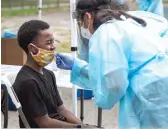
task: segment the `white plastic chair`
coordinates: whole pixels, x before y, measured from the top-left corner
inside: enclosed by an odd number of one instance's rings
[[[12,100],[12,101],[15,105],[21,118],[23,123],[26,128],[30,128],[30,127],[26,118],[25,117],[24,113],[23,113],[21,105],[15,92],[12,86],[12,85],[14,82],[17,75],[17,74],[16,72],[12,72],[7,74],[3,76],[2,75],[1,82],[6,85],[7,89],[8,92]]]

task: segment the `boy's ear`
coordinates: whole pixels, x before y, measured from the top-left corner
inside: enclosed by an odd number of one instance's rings
[[[36,47],[32,47],[34,46],[30,44],[27,46],[28,51],[34,53],[32,54],[37,54],[38,53],[38,49]]]

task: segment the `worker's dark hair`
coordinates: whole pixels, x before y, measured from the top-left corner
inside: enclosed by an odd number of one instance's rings
[[[18,43],[21,48],[27,53],[28,53],[28,48],[27,48],[30,43],[36,38],[41,30],[49,29],[50,27],[51,26],[47,23],[43,21],[39,20],[31,20],[29,21],[28,21],[22,24],[20,28],[19,29],[17,36]]]
[[[146,22],[142,19],[131,15],[125,12],[129,10],[128,9],[127,5],[122,5],[117,2],[117,0],[116,1],[106,0],[79,0],[76,7],[76,12],[78,12],[77,20],[78,19],[79,21],[79,19],[83,21],[84,19],[84,15],[86,12],[90,12],[93,15],[94,19],[94,28],[95,30],[102,24],[109,20],[115,19],[119,20],[123,20],[121,18],[121,15],[125,16],[126,18],[130,18],[134,20],[138,23],[142,25],[142,26],[146,26]]]

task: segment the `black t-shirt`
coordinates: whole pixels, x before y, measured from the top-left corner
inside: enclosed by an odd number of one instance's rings
[[[60,97],[56,84],[56,80],[54,75],[53,72],[50,71],[44,68],[43,69],[43,74],[41,74],[37,72],[31,68],[27,66],[23,66],[21,70],[19,72],[17,76],[14,84],[13,87],[15,91],[22,106],[23,113],[24,113],[27,120],[30,125],[31,128],[36,128],[40,127],[34,122],[33,118],[47,114],[49,115],[49,117],[58,119],[65,120],[65,118],[58,114],[57,110],[56,110],[59,105],[60,107],[63,103]],[[24,128],[24,126],[19,116],[19,121],[21,129],[22,128]]]

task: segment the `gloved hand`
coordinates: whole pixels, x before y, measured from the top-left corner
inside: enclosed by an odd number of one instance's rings
[[[68,70],[72,70],[73,65],[74,63],[74,59],[72,57],[66,56],[62,54],[57,53],[56,56],[56,64],[58,68]]]

